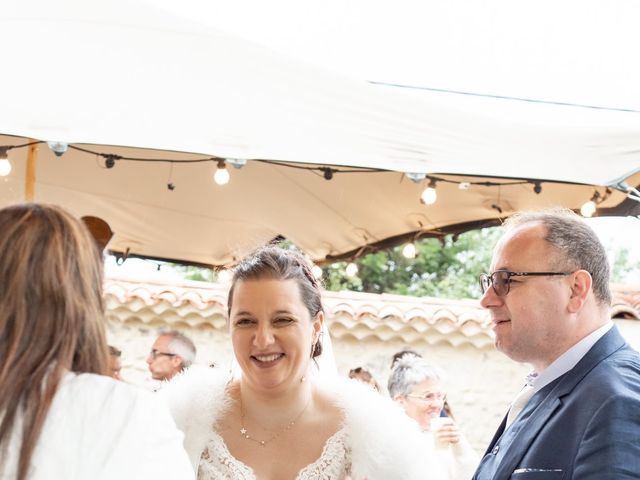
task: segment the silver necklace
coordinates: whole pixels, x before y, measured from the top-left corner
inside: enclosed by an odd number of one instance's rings
[[[242,436],[247,440],[257,443],[259,446],[263,447],[291,429],[301,417],[311,402],[312,395],[311,394],[305,406],[296,416],[296,417],[266,440],[260,440],[252,436],[251,435],[245,426],[245,413],[243,408],[242,397],[240,393],[239,397],[241,420],[241,427],[239,431]]]

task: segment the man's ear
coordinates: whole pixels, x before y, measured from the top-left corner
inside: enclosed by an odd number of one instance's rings
[[[176,355],[171,358],[172,364],[174,367],[175,368],[180,368],[183,364],[183,358],[178,355]]]
[[[592,278],[589,272],[585,270],[579,270],[572,275],[572,282],[570,286],[571,290],[571,295],[569,300],[568,309],[570,313],[576,313],[582,308],[587,298],[592,286]]]
[[[400,404],[404,407],[406,403],[406,398],[405,396],[400,394],[396,394],[392,399]]]

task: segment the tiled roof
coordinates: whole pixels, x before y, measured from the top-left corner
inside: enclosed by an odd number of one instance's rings
[[[457,346],[467,344],[481,349],[490,347],[493,343],[493,334],[490,327],[487,314],[479,305],[477,300],[453,300],[434,298],[422,298],[385,294],[373,294],[343,291],[339,292],[326,292],[323,297],[329,328],[333,338],[400,340],[407,344],[422,342],[433,344],[442,342]],[[212,284],[201,282],[185,282],[178,285],[171,285],[111,278],[106,281],[105,289],[110,318],[125,322],[134,320],[149,324],[157,322],[203,328],[224,329],[226,324],[226,298],[228,285]],[[640,319],[640,287],[614,286],[613,317],[620,318]]]

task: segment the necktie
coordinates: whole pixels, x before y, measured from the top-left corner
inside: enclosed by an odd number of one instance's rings
[[[534,386],[526,385],[518,394],[512,403],[512,404],[508,413],[506,427],[510,426],[523,409],[534,393]]]

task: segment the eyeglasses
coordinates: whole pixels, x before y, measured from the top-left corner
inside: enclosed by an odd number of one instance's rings
[[[154,361],[158,356],[162,356],[173,357],[177,355],[172,353],[157,351],[159,350],[152,349],[149,354],[149,355]]]
[[[490,274],[480,274],[479,278],[482,291],[484,295],[491,285],[491,287],[498,296],[505,296],[509,293],[512,277],[517,276],[564,276],[569,275],[574,272],[515,272],[504,270],[498,270]]]
[[[408,394],[404,396],[414,398],[427,402],[432,403],[445,401],[446,397],[446,394],[441,392],[429,392],[422,394]]]

